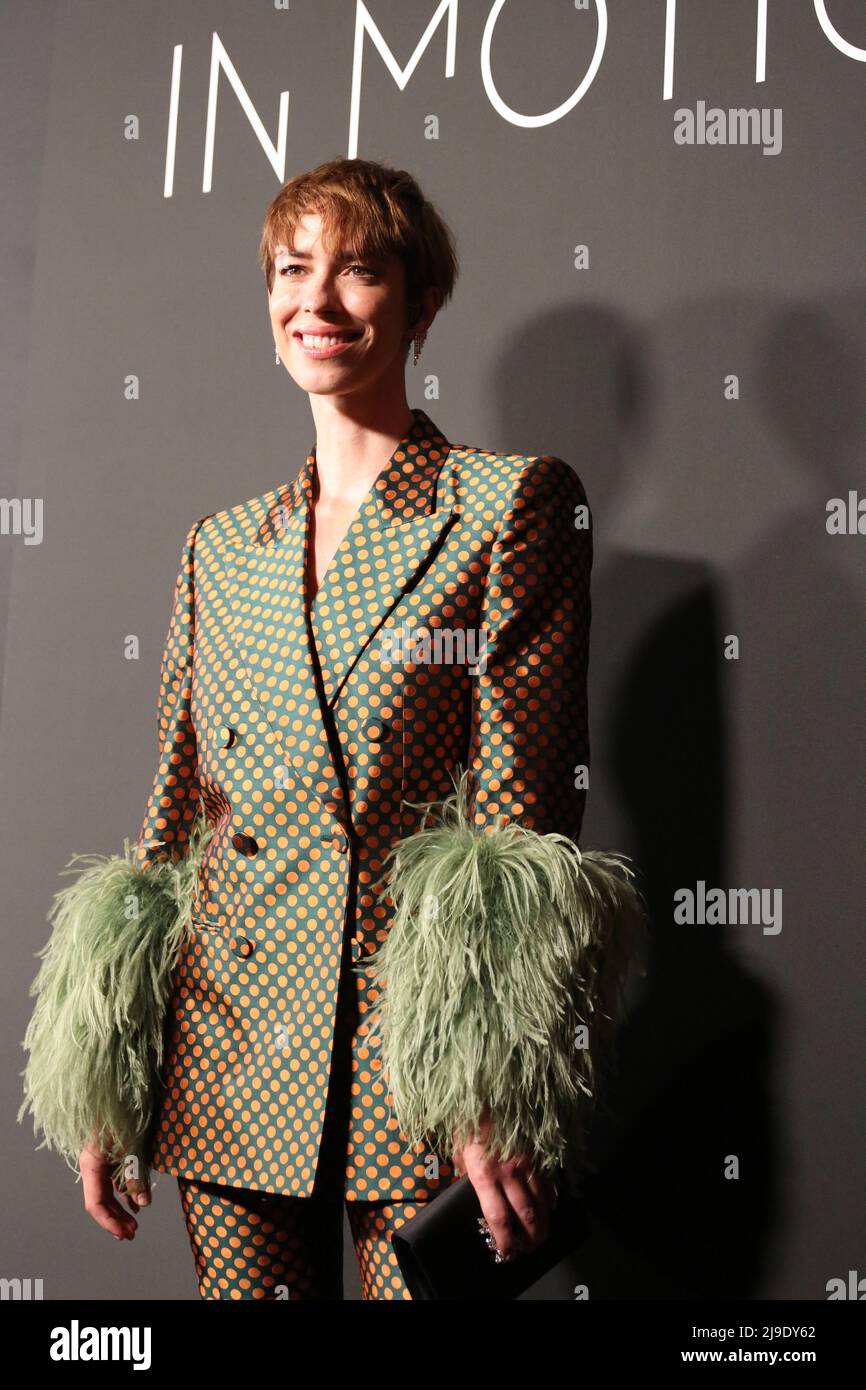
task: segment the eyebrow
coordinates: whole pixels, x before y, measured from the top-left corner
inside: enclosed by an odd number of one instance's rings
[[[372,252],[363,255],[363,257],[348,252],[340,254],[334,258],[341,263],[362,259],[381,262],[383,258]],[[312,253],[280,245],[275,251],[275,255],[284,254],[300,259],[312,260]]]

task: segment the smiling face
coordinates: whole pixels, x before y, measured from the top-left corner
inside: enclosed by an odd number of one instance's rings
[[[387,376],[403,375],[405,346],[413,325],[409,322],[406,301],[404,264],[396,255],[384,261],[326,252],[321,243],[321,217],[310,212],[299,220],[291,246],[279,246],[274,252],[274,279],[268,302],[274,340],[281,360],[300,388],[311,394],[344,394],[379,386]]]

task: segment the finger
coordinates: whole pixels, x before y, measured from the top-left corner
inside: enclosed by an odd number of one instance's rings
[[[491,1179],[488,1168],[469,1158],[467,1164],[468,1174],[481,1206],[482,1214],[487,1223],[497,1249],[504,1259],[514,1258],[519,1252],[511,1226],[511,1214],[509,1204],[497,1183]]]
[[[131,1178],[127,1180],[126,1187],[127,1202],[134,1214],[138,1209],[149,1206],[152,1200],[149,1179],[145,1178]]]
[[[113,1189],[109,1171],[105,1169],[103,1180],[96,1195],[96,1209],[106,1212],[113,1218],[122,1223],[122,1236],[128,1239],[133,1239],[137,1229],[137,1222],[134,1214],[127,1213],[115,1194]]]
[[[530,1250],[535,1248],[540,1241],[541,1219],[536,1197],[527,1182],[527,1173],[523,1168],[507,1161],[499,1166],[499,1180],[504,1194],[516,1222],[518,1237],[522,1239],[525,1249]]]
[[[125,1202],[131,1213],[135,1215],[141,1210],[149,1206],[151,1201],[150,1196],[146,1193],[135,1194],[133,1193],[124,1193],[119,1195]]]
[[[85,1202],[85,1209],[98,1225],[118,1239],[134,1239],[137,1224],[132,1216],[128,1215],[113,1197],[107,1201]]]
[[[545,1201],[550,1210],[554,1210],[558,1202],[558,1187],[561,1171],[560,1169],[533,1170],[530,1166],[526,1168],[527,1178],[531,1179],[539,1185]],[[536,1190],[531,1181],[532,1190]]]
[[[137,1223],[133,1215],[127,1214],[113,1195],[109,1172],[106,1167],[89,1167],[85,1162],[81,1167],[85,1209],[101,1227],[119,1239],[133,1239],[137,1228]]]
[[[85,1209],[101,1227],[122,1240],[132,1240],[138,1226],[135,1217],[124,1210],[115,1196],[111,1175],[111,1165],[102,1158],[100,1162],[85,1155],[81,1167],[82,1184],[85,1189]]]
[[[548,1238],[550,1227],[550,1212],[552,1208],[553,1186],[548,1174],[528,1169],[525,1174],[526,1182],[533,1199],[538,1219],[538,1242],[542,1242]]]

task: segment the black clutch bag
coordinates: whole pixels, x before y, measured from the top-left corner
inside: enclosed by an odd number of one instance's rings
[[[480,1204],[468,1175],[458,1179],[390,1237],[403,1276],[413,1300],[477,1300],[516,1299],[584,1241],[590,1230],[584,1202],[570,1190],[563,1174],[557,1182],[558,1201],[549,1216],[549,1235],[541,1245],[510,1260],[497,1264],[478,1223],[484,1219]]]

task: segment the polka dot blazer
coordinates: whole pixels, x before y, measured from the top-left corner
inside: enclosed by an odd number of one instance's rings
[[[506,815],[537,831],[580,837],[589,760],[586,690],[590,617],[591,524],[582,481],[561,458],[497,453],[450,443],[426,413],[415,408],[413,424],[366,495],[307,613],[304,581],[316,451],[312,449],[296,481],[195,522],[186,538],[161,670],[158,710],[159,762],[138,843],[141,860],[182,857],[200,802],[214,831],[201,862],[193,908],[193,929],[173,977],[164,1083],[148,1161],[156,1169],[184,1177],[294,1196],[311,1196],[317,1168],[331,1065],[344,937],[353,963],[362,963],[386,937],[394,904],[377,892],[384,858],[396,840],[417,830],[424,804],[453,792],[452,769],[470,768],[475,825]],[[456,1178],[445,1158],[406,1147],[369,1039],[377,990],[359,969],[345,1189],[348,1200],[427,1201]]]

